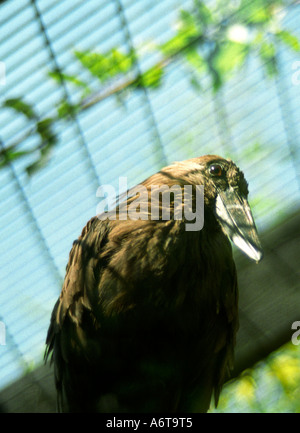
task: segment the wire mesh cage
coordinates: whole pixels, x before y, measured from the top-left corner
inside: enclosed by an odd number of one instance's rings
[[[60,292],[71,245],[87,221],[95,214],[99,199],[96,194],[99,185],[110,184],[117,187],[119,176],[126,176],[130,187],[172,162],[207,154],[218,154],[232,159],[243,169],[250,186],[250,201],[258,229],[264,241],[265,259],[259,267],[248,263],[235,250],[239,271],[241,302],[241,328],[237,344],[236,375],[291,339],[291,325],[299,319],[299,171],[299,104],[300,80],[299,3],[291,1],[233,1],[122,0],[104,1],[9,0],[0,3],[1,38],[0,43],[0,86],[1,94],[0,129],[1,277],[0,300],[0,376],[1,398],[5,407],[11,400],[11,411],[26,411],[26,404],[15,400],[16,390],[12,387],[19,380],[19,389],[31,389],[33,404],[27,410],[53,411],[51,373],[40,369],[45,348],[45,339],[52,308]]]

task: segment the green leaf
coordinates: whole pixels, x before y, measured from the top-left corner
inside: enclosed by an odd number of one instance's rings
[[[114,48],[113,48],[110,53],[111,61],[112,64],[115,72],[115,74],[123,73],[127,73],[133,66],[135,61],[135,55],[132,51],[127,55],[122,53],[116,49]]]
[[[201,83],[200,83],[198,78],[193,74],[190,79],[190,83],[193,88],[198,92],[202,90],[202,88]]]
[[[30,176],[31,176],[38,171],[46,166],[46,165],[49,161],[49,154],[51,150],[52,146],[49,144],[40,149],[40,158],[33,162],[33,163],[26,167],[26,171],[29,177]]]
[[[219,72],[214,66],[214,57],[209,56],[207,60],[208,71],[211,77],[213,90],[216,93],[223,84],[223,80],[222,76]]]
[[[275,45],[271,42],[263,42],[260,47],[259,53],[261,58],[264,63],[265,68],[268,75],[271,77],[277,74],[278,71],[276,57],[276,49]]]
[[[110,66],[108,60],[102,54],[89,52],[87,51],[83,52],[75,51],[75,55],[81,63],[84,68],[88,69],[91,74],[95,76],[101,81],[107,80],[110,76],[109,72],[110,70]]]
[[[159,47],[163,54],[167,56],[175,54],[179,51],[185,48],[189,47],[190,44],[202,35],[200,24],[192,14],[186,11],[182,10],[180,14],[179,29],[176,35],[163,44]]]
[[[230,72],[234,70],[235,68],[240,67],[244,64],[245,59],[249,49],[248,45],[236,42],[231,41],[227,41],[220,45],[214,57],[214,66],[215,68],[221,76],[226,76]]]
[[[58,115],[60,119],[67,118],[68,116],[72,117],[79,111],[80,107],[80,105],[76,104],[70,104],[67,102],[63,100],[59,106],[58,109]]]
[[[222,87],[223,83],[223,79],[221,75],[215,68],[211,67],[209,69],[211,75],[212,81],[213,91],[216,92]]]
[[[55,120],[56,119],[49,118],[45,118],[37,123],[37,132],[41,137],[43,143],[48,143],[46,144],[52,145],[56,144],[57,140],[56,134],[53,131],[53,127]]]
[[[195,70],[201,73],[202,73],[206,70],[206,66],[205,61],[201,55],[199,53],[196,48],[192,48],[188,50],[187,51],[185,55],[186,60],[188,61],[190,65],[194,67]]]
[[[32,106],[27,103],[26,103],[20,98],[12,98],[5,100],[3,106],[6,107],[12,108],[16,111],[25,115],[28,119],[33,120],[31,119],[36,119],[37,117]]]
[[[265,0],[242,0],[239,8],[236,14],[239,18],[240,22],[246,22],[250,25],[263,24],[268,22],[272,17],[274,12],[274,8],[270,2]]]
[[[189,36],[194,36],[200,33],[200,28],[201,24],[196,18],[193,14],[185,10],[181,10],[180,13],[180,23],[179,21],[180,28],[180,32],[182,32]]]
[[[263,59],[269,59],[275,56],[276,52],[276,48],[274,44],[271,42],[266,42],[266,41],[261,44],[261,46],[260,53]]]
[[[17,145],[13,145],[11,148],[3,149],[1,150],[0,155],[1,160],[0,163],[0,167],[2,167],[15,160],[32,153],[33,152],[32,150],[22,151],[18,151],[14,150],[16,146]]]
[[[48,74],[49,76],[60,84],[61,84],[62,80],[69,82],[73,84],[77,87],[83,88],[87,91],[90,91],[89,87],[86,83],[75,76],[66,74],[56,71],[50,71]]]
[[[31,177],[32,175],[41,169],[47,164],[48,160],[45,159],[47,158],[42,158],[38,160],[26,167],[26,171],[28,175],[29,176]]]
[[[163,72],[164,72],[163,68],[159,66],[154,66],[147,71],[141,75],[137,81],[137,87],[142,86],[148,88],[156,88],[160,86],[161,84],[161,80],[163,76]]]
[[[29,176],[32,176],[36,172],[42,168],[48,163],[49,159],[49,154],[52,148],[57,142],[57,138],[53,130],[53,126],[56,119],[50,118],[45,118],[37,123],[37,132],[41,138],[41,142],[36,150],[38,150],[40,154],[40,158],[39,158],[27,167],[26,166],[26,171]]]
[[[194,1],[196,10],[200,19],[201,23],[205,26],[214,22],[213,14],[212,13],[210,9],[205,5],[203,1],[195,0]]]
[[[32,153],[32,150],[27,150],[29,151],[20,151],[10,152],[6,154],[6,156],[8,161],[12,161],[26,155],[28,155]]]
[[[178,34],[163,44],[159,47],[161,51],[165,56],[169,56],[175,54],[187,45],[186,38],[184,34]]]
[[[89,70],[92,75],[97,77],[102,83],[110,79],[119,74],[123,74],[129,71],[133,67],[134,61],[134,57],[133,53],[124,54],[115,48],[104,54],[87,51],[79,52],[81,51],[75,51],[75,55],[80,62],[81,62],[82,66]]]
[[[293,50],[297,52],[299,52],[300,50],[300,43],[297,37],[289,32],[284,30],[281,31],[276,33],[276,35],[279,39]]]

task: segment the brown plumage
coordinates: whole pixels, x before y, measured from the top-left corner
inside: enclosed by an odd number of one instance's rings
[[[197,231],[186,231],[186,219],[174,219],[174,199],[171,203],[171,212],[169,220],[121,220],[101,220],[95,216],[89,221],[71,250],[62,292],[54,308],[47,337],[46,359],[52,352],[58,396],[59,409],[74,412],[204,412],[208,410],[213,392],[217,403],[224,379],[233,362],[233,354],[238,323],[238,296],[236,272],[229,237],[254,260],[260,261],[262,254],[247,199],[248,189],[243,174],[234,163],[215,155],[208,155],[171,165],[150,177],[142,184],[150,191],[151,185],[180,185],[194,185],[193,204],[195,209],[195,185],[204,185],[204,227]],[[127,208],[140,197],[136,194],[127,199]]]

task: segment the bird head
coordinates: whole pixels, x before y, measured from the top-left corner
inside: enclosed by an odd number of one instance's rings
[[[176,173],[175,179],[196,185],[204,185],[204,201],[205,205],[212,209],[216,219],[224,233],[230,238],[232,242],[250,258],[258,262],[262,259],[263,253],[250,207],[248,201],[248,185],[243,173],[233,162],[216,155],[207,155],[198,158],[194,158],[180,163],[176,163],[172,170],[171,166],[160,172],[166,174],[169,178],[172,173]]]

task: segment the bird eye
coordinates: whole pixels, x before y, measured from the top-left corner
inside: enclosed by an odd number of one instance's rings
[[[218,164],[214,164],[210,166],[209,170],[210,174],[214,176],[221,177],[223,173],[222,167]]]

